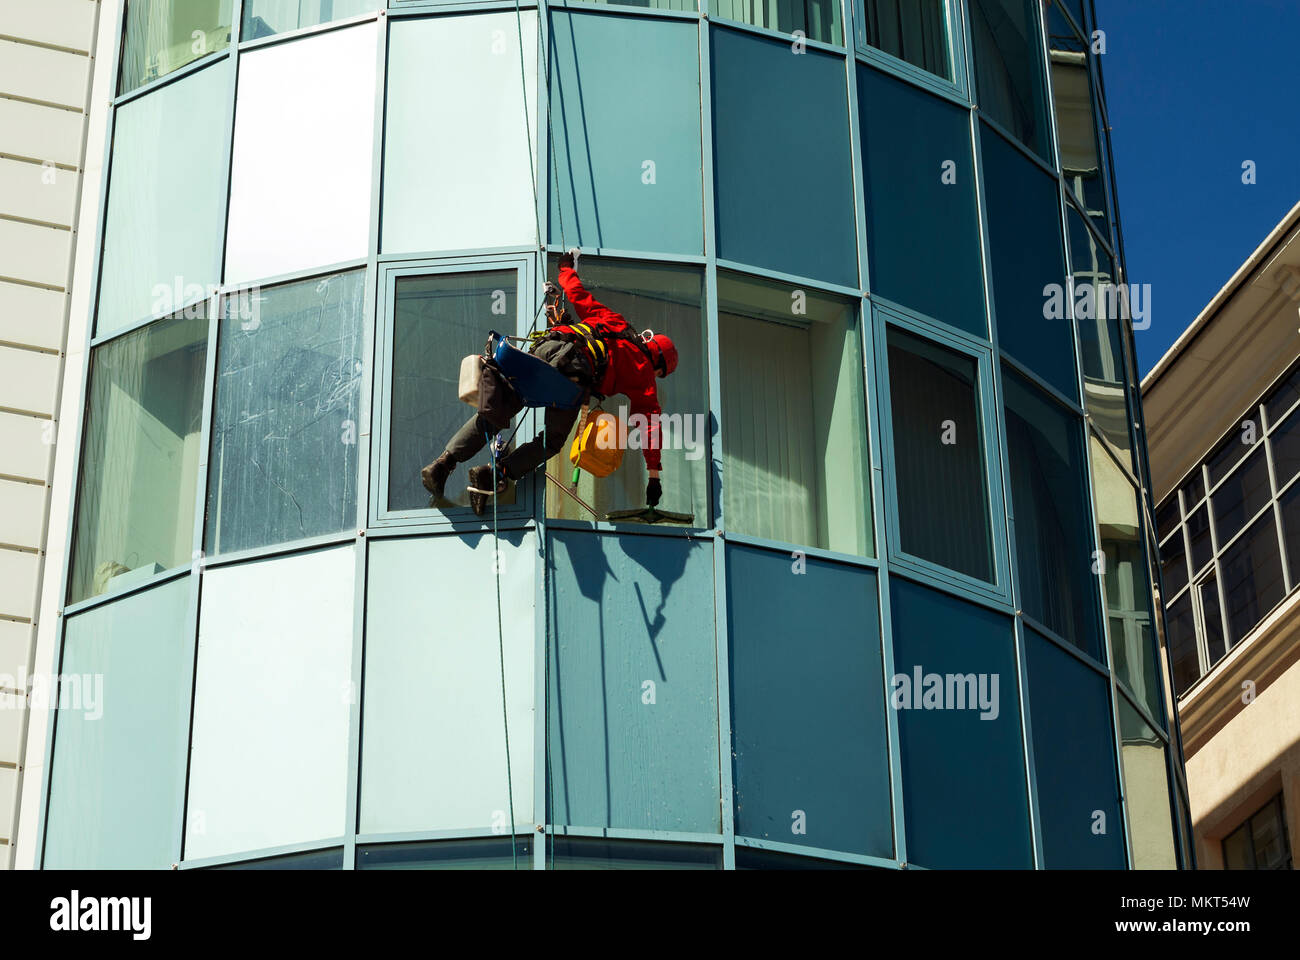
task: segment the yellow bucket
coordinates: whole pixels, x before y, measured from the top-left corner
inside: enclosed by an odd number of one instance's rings
[[[616,417],[597,408],[588,415],[579,430],[570,451],[571,463],[599,478],[607,477],[621,466],[624,451],[618,445],[618,422]]]

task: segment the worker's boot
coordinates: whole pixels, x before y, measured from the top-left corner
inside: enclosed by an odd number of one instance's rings
[[[486,512],[487,501],[490,496],[503,494],[507,489],[510,481],[504,476],[498,475],[494,491],[493,484],[493,469],[491,465],[482,465],[469,468],[469,490],[470,504],[476,515],[481,516]]]
[[[456,462],[448,452],[444,452],[440,457],[430,464],[424,467],[421,472],[422,483],[436,501],[444,498],[445,484],[450,475],[454,470]]]

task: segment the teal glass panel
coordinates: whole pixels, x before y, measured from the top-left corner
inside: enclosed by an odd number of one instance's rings
[[[729,623],[736,833],[745,837],[888,858],[894,853],[876,571],[734,545],[728,547]],[[795,652],[789,642],[795,635],[807,638]],[[809,632],[808,611],[816,610],[816,629]]]
[[[713,551],[710,543],[660,536],[630,536],[569,532],[551,537],[549,754],[551,822],[564,825],[709,833],[720,832],[716,643],[713,616]]]
[[[1050,159],[1050,137],[1045,80],[1042,68],[1040,29],[1040,0],[970,0],[970,10],[976,79],[977,98],[980,109],[1042,158]]]
[[[389,416],[387,506],[389,510],[423,509],[431,506],[429,493],[422,485],[420,469],[441,454],[458,429],[474,414],[474,409],[458,399],[459,368],[464,355],[481,353],[491,330],[514,334],[517,321],[517,271],[497,270],[467,273],[447,273],[398,277],[393,307],[391,355],[392,385]],[[449,510],[458,507],[468,511],[467,468],[491,462],[487,447],[450,476],[445,492]],[[498,500],[502,504],[513,504],[516,490],[512,489]]]
[[[871,505],[867,474],[868,440],[857,300],[848,301],[719,270],[718,283],[723,435],[723,490],[727,530],[762,538],[860,555],[872,555]]]
[[[533,602],[537,574],[537,540],[532,533],[501,530],[499,539],[485,533],[373,541],[369,547],[359,830],[364,835],[410,833],[437,830],[497,830],[510,825],[512,795],[516,828],[533,823],[534,683],[537,631]],[[500,633],[494,596],[498,571],[502,598]],[[508,713],[503,717],[502,650]],[[489,602],[466,601],[486,597]]]
[[[953,79],[947,16],[948,0],[862,0],[855,10],[855,16],[861,19],[859,27],[859,45],[873,47],[947,80]]]
[[[1051,869],[1124,869],[1127,864],[1107,679],[1035,631],[1025,630],[1026,667],[1044,867]]]
[[[95,334],[101,337],[151,317],[164,316],[211,295],[219,279],[221,248],[226,216],[224,160],[229,129],[229,66],[225,62],[207,67],[119,108],[116,113]],[[182,153],[166,154],[168,145],[183,145]]]
[[[1083,451],[1083,422],[1005,366],[1003,378],[1014,536],[1021,605],[1025,613],[1095,658],[1101,659],[1099,596],[1087,487],[1088,466]]]
[[[583,0],[587,2],[615,6],[629,6],[644,9],[677,11],[682,12],[695,12],[698,8],[695,0]]]
[[[552,840],[554,869],[603,870],[613,869],[634,870],[681,870],[685,869],[716,870],[722,867],[722,846],[625,840],[607,841],[601,839],[558,836]]]
[[[193,552],[195,496],[198,475],[208,321],[201,317],[162,320],[106,343],[92,352],[68,599],[70,603],[125,588],[161,571],[189,563]]]
[[[409,843],[358,846],[356,868],[360,870],[488,870],[533,869],[533,850],[530,836],[520,835],[512,843],[511,837],[478,838]]]
[[[716,28],[710,31],[712,48],[716,235],[719,258],[852,287],[859,283],[844,59],[811,48],[796,56],[788,43],[740,31]],[[773,121],[781,116],[795,126],[783,128]]]
[[[1168,747],[1136,710],[1121,696],[1118,703],[1122,764],[1134,869],[1176,869],[1178,865],[1175,847],[1167,756]]]
[[[890,579],[895,676],[888,681],[891,705],[898,711],[908,861],[927,868],[1030,868],[1032,858],[1012,619],[896,577]]]
[[[551,134],[553,145],[549,235],[552,243],[566,246],[698,255],[703,252],[703,200],[698,29],[696,22],[553,11],[550,54]]]
[[[234,0],[128,0],[125,19],[125,34],[122,54],[119,94],[126,94],[142,85],[167,75],[205,56],[226,49],[231,43]]]
[[[907,553],[989,583],[994,580],[994,562],[978,366],[977,360],[890,325],[887,335],[894,477],[898,504],[899,548]]]
[[[1059,5],[1053,4],[1048,8],[1048,34],[1055,117],[1061,165],[1067,188],[1103,234],[1108,232],[1107,201],[1105,187],[1106,170],[1103,163],[1092,93],[1088,45],[1062,15]]]
[[[340,847],[329,850],[315,851],[244,861],[219,866],[212,869],[231,870],[341,870],[343,866],[343,852]]]
[[[318,25],[375,11],[385,5],[383,0],[296,0],[245,0],[243,11],[243,24],[240,41],[250,41],[284,32]]]
[[[260,290],[256,295],[236,293],[225,299],[220,333],[207,507],[206,551],[211,555],[322,535],[348,528],[356,523],[358,424],[362,374],[362,322],[365,271],[356,271]]]
[[[64,679],[57,719],[51,775],[44,866],[53,869],[168,869],[174,863],[180,840],[190,715],[189,674],[194,655],[193,638],[187,633],[189,580],[181,578],[68,618],[61,671]]]
[[[1067,301],[1064,252],[1060,226],[1060,204],[1058,184],[985,124],[981,134],[994,306],[1000,348],[1072,400],[1078,397],[1073,333]]]
[[[794,855],[788,853],[771,851],[744,846],[738,843],[735,849],[735,870],[868,870],[874,868],[854,863]]]
[[[756,3],[743,0],[710,0],[709,11],[712,16],[737,21],[761,28],[794,35],[799,34],[804,38],[837,45],[843,44],[843,32],[840,5],[836,0],[789,0],[779,3]]]
[[[987,340],[980,230],[968,111],[875,69],[860,65],[857,69],[872,292]]]

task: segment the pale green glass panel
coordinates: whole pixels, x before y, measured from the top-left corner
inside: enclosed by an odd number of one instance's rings
[[[1120,696],[1118,706],[1121,740],[1121,755],[1134,869],[1177,869],[1167,764],[1167,747],[1135,709]]]
[[[123,94],[181,68],[207,55],[225,49],[231,41],[234,0],[129,0],[127,7],[119,92]]]
[[[839,45],[843,44],[843,32],[840,3],[836,0],[749,0],[710,0],[709,11],[712,16],[733,20],[762,28],[789,34],[800,33],[808,39]]]
[[[240,41],[249,41],[287,31],[314,26],[375,11],[384,5],[384,0],[245,0]]]

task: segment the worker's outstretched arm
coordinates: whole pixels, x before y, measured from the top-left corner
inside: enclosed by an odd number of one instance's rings
[[[617,333],[629,327],[624,318],[598,301],[586,290],[571,263],[562,258],[558,277],[559,283],[580,321],[596,325],[608,332]]]
[[[646,434],[641,437],[641,447],[650,480],[647,489],[647,505],[656,506],[661,496],[661,432],[660,419],[661,409],[655,388],[650,385],[642,395],[629,396],[632,415],[641,414],[647,423]]]

